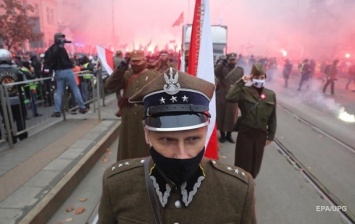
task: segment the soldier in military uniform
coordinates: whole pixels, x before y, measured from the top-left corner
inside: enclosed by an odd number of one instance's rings
[[[209,102],[214,92],[214,84],[174,69],[170,69],[147,85],[139,92],[130,98],[131,102],[144,104],[145,116],[143,123],[147,143],[150,145],[150,157],[120,161],[114,164],[106,170],[103,179],[103,192],[101,198],[99,210],[99,224],[126,223],[234,223],[255,223],[254,182],[250,174],[237,167],[225,165],[217,161],[204,158],[207,128],[210,116],[208,112]]]
[[[226,140],[231,143],[235,143],[232,138],[231,134],[234,128],[234,125],[237,119],[238,115],[238,103],[231,103],[226,101],[225,97],[231,85],[232,85],[243,76],[244,72],[242,67],[236,67],[236,54],[232,53],[227,55],[227,58],[223,60],[215,67],[215,76],[217,80],[216,100],[217,118],[217,128],[220,132],[220,136],[219,141],[223,144]]]
[[[169,57],[168,51],[164,50],[160,52],[159,59],[155,62],[152,65],[156,71],[162,74],[162,73],[170,67],[174,67],[173,62],[172,64],[169,60],[168,61]]]
[[[235,154],[235,165],[240,167],[251,173],[254,178],[258,175],[263,157],[264,147],[273,141],[276,130],[276,96],[273,91],[264,87],[266,76],[261,63],[255,63],[252,68],[251,75],[244,76],[231,87],[226,96],[226,99],[230,102],[237,102],[241,112],[241,116],[238,121],[239,126]],[[247,81],[252,81],[253,86],[244,86]]]
[[[131,68],[127,70],[120,67],[116,68],[115,70],[106,82],[106,88],[112,91],[119,92],[123,89],[123,96],[119,98],[119,111],[121,118],[121,122],[119,136],[119,141],[117,157],[117,161],[120,160],[141,157],[149,155],[149,145],[146,144],[142,127],[142,121],[144,106],[128,102],[128,98],[132,96],[145,85],[159,75],[159,73],[147,69],[147,64],[143,51],[133,51],[131,54],[131,58],[130,62]]]

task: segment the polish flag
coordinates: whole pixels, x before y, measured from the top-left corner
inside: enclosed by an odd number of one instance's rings
[[[114,66],[113,56],[113,52],[99,45],[96,46],[97,50],[97,53],[99,58],[101,62],[101,64],[108,73],[110,75],[112,74]]]
[[[182,11],[181,13],[177,19],[175,21],[172,26],[172,27],[177,26],[181,26],[179,25],[183,24],[184,20],[184,16]]]
[[[189,63],[188,67],[189,73],[212,83],[215,83],[213,59],[213,49],[210,18],[209,0],[196,0],[192,29],[190,45]],[[207,144],[205,156],[212,159],[218,159],[217,129],[216,128],[216,104],[215,93],[210,102],[209,111],[211,115],[210,124],[208,128],[207,139]]]

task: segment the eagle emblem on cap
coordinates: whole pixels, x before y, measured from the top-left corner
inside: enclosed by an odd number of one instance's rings
[[[164,75],[165,82],[166,84],[164,86],[164,90],[167,94],[172,95],[173,95],[179,92],[181,88],[180,84],[178,82],[179,75],[177,70],[174,77],[174,73],[173,70],[170,66],[169,77],[165,72]]]

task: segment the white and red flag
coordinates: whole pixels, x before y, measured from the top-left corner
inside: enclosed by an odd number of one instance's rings
[[[108,73],[110,75],[112,74],[114,66],[113,57],[113,52],[99,45],[96,46],[97,50],[97,53],[99,58],[101,62],[101,64]]]
[[[182,11],[181,13],[177,19],[175,21],[172,26],[172,27],[177,26],[181,26],[179,25],[183,24],[184,20],[184,15]]]
[[[213,49],[210,18],[209,0],[196,0],[191,34],[190,49],[189,56],[188,73],[215,84],[214,68],[213,61]],[[214,159],[218,159],[217,131],[216,128],[216,106],[215,93],[210,102],[209,111],[211,115],[210,124],[208,128],[207,139],[207,144],[205,156]]]

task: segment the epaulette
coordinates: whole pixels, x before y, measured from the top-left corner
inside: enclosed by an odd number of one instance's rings
[[[108,174],[108,178],[114,175],[130,170],[140,167],[144,165],[145,158],[138,158],[136,159],[132,159],[119,161],[112,165],[111,166],[109,169]]]
[[[245,171],[242,169],[237,167],[224,164],[219,162],[215,160],[210,160],[210,162],[214,168],[215,168],[223,172],[232,176],[236,177],[241,180],[247,184],[249,183],[248,176],[249,174]]]

